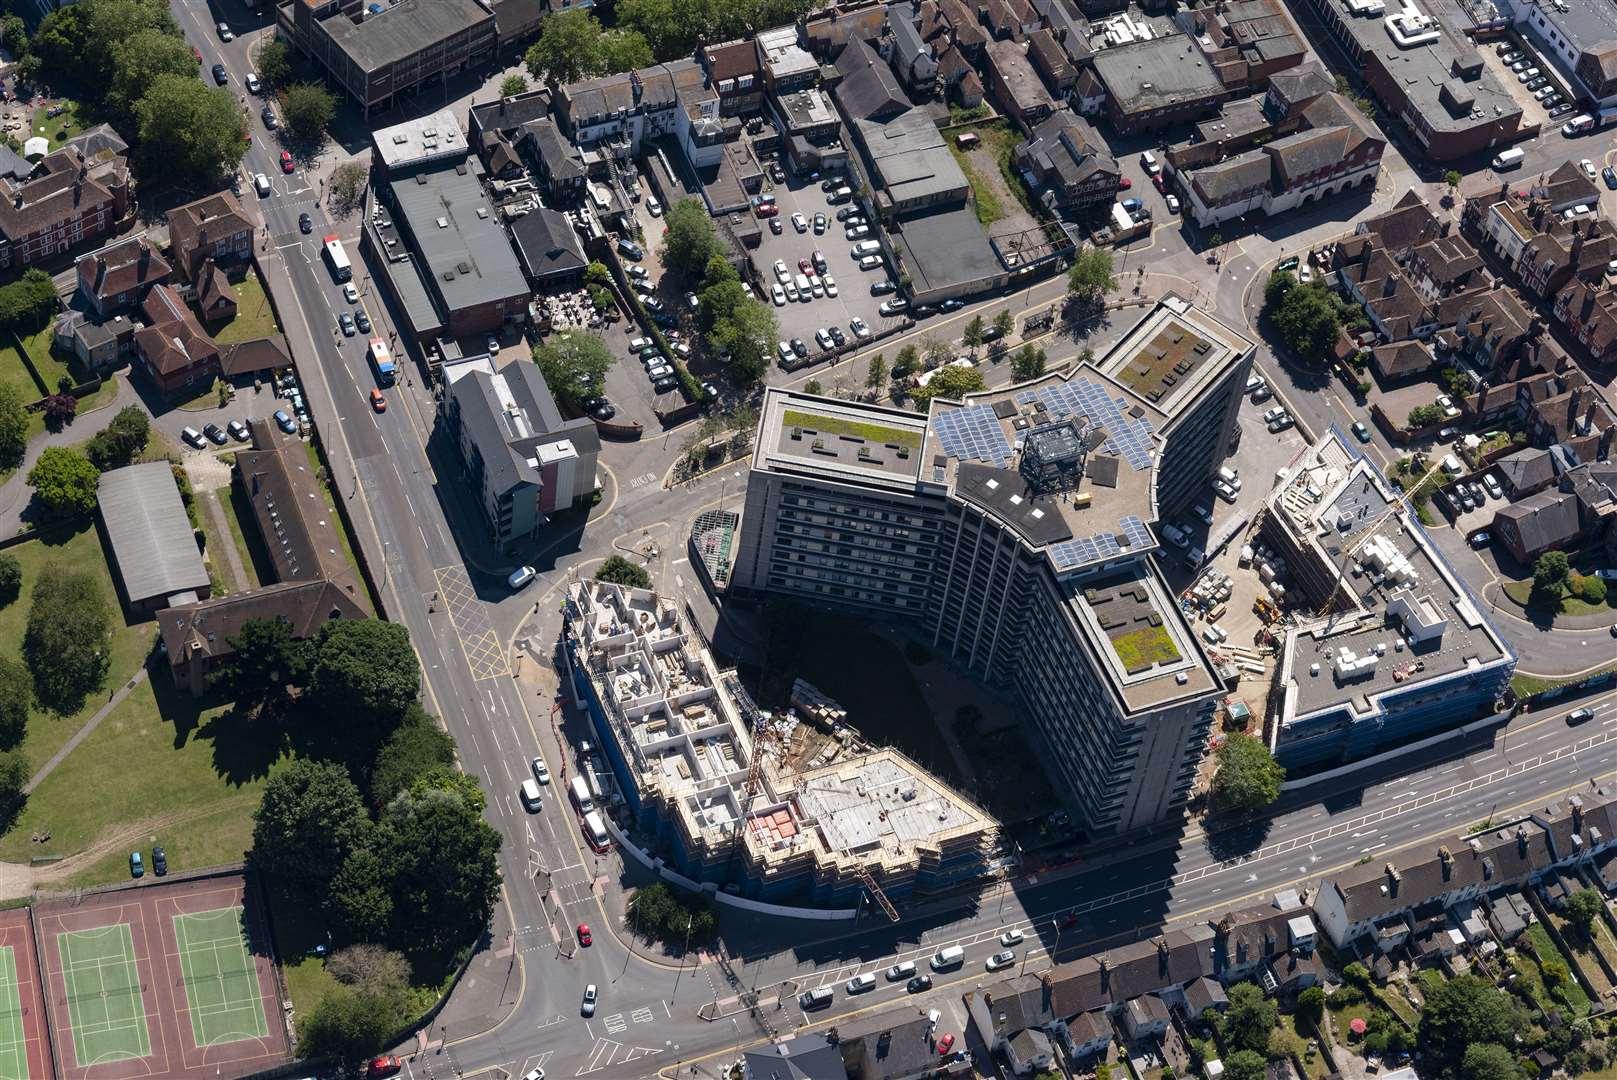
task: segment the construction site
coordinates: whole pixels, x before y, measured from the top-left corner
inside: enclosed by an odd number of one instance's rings
[[[565,625],[566,647],[579,700],[587,707],[623,797],[620,821],[638,842],[688,878],[760,901],[846,908],[869,902],[896,919],[891,902],[919,893],[936,892],[984,876],[998,844],[998,822],[896,749],[871,747],[856,734],[839,705],[804,682],[793,687],[792,706],[777,714],[758,709],[733,670],[720,668],[674,604],[650,591],[588,580],[570,586]]]

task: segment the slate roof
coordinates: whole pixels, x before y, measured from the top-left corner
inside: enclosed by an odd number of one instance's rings
[[[168,609],[158,614],[157,623],[172,666],[200,657],[219,659],[235,653],[228,640],[239,635],[247,622],[255,620],[285,620],[294,638],[305,639],[314,636],[332,618],[366,618],[367,612],[357,600],[357,579],[348,579],[353,592],[338,583],[324,579],[285,582],[217,597],[198,603]]]
[[[1041,29],[1028,36],[1028,54],[1035,67],[1041,71],[1048,83],[1052,84],[1074,78],[1075,68],[1048,29]]]
[[[1552,489],[1536,493],[1496,511],[1495,519],[1514,522],[1521,538],[1522,551],[1532,552],[1565,543],[1580,532],[1576,497],[1571,494]]]
[[[543,162],[550,173],[552,181],[558,183],[583,179],[586,174],[579,152],[561,133],[553,121],[545,118],[524,124],[518,137],[519,144],[524,140],[530,141],[536,156]]]
[[[1288,111],[1321,95],[1335,91],[1335,82],[1317,62],[1311,61],[1274,73],[1269,78],[1269,89]]]
[[[1276,139],[1261,148],[1273,161],[1277,186],[1281,190],[1287,190],[1309,176],[1326,171],[1342,162],[1353,148],[1352,135],[1348,128],[1336,125],[1309,129]]]
[[[285,434],[268,418],[249,419],[250,446],[236,453],[237,478],[252,510],[278,582],[330,579],[351,595],[358,595],[356,576],[343,550],[339,524],[327,501],[301,441]]]
[[[1380,247],[1395,255],[1442,234],[1441,223],[1419,193],[1412,189],[1403,195],[1390,212],[1360,222],[1355,228],[1355,232],[1376,237]]]
[[[529,463],[534,448],[569,439],[580,454],[599,452],[599,438],[595,424],[586,417],[564,420],[537,366],[528,360],[515,360],[498,369],[493,377],[486,371],[468,370],[451,380],[448,390],[459,410],[461,425],[482,455],[485,481],[492,492],[504,492],[522,483],[537,484],[541,481],[537,467]],[[500,393],[493,381],[496,377],[504,380],[506,391],[520,414],[520,426],[503,406]]]
[[[1553,482],[1555,474],[1552,455],[1546,449],[1534,448],[1525,448],[1495,460],[1494,466],[1508,490],[1515,492],[1543,486]]]
[[[847,1080],[846,1068],[838,1048],[819,1033],[793,1036],[780,1043],[766,1042],[743,1052],[745,1076],[770,1077],[774,1080]]]
[[[1052,174],[1063,187],[1080,185],[1098,173],[1113,176],[1119,175],[1119,164],[1111,155],[1104,141],[1087,121],[1066,109],[1058,109],[1034,127],[1029,141],[1019,148],[1026,159],[1033,163],[1036,173],[1048,184]]]
[[[483,133],[496,132],[509,134],[525,124],[548,116],[552,107],[549,90],[541,88],[508,98],[503,98],[470,108],[469,115],[473,122],[474,131]]]
[[[1203,202],[1210,206],[1217,205],[1246,193],[1268,186],[1271,175],[1271,165],[1268,156],[1258,151],[1242,154],[1196,170],[1191,175],[1191,181],[1201,193]]]
[[[126,599],[133,604],[207,589],[210,583],[169,462],[159,461],[132,465],[102,473],[99,478],[97,504]]]
[[[836,98],[851,117],[864,120],[887,121],[907,111],[910,104],[890,66],[861,39],[854,36],[841,51],[835,65],[843,77],[834,91]]]
[[[1228,1005],[1228,998],[1221,984],[1215,980],[1204,976],[1190,983],[1184,990],[1187,1009],[1191,1018],[1199,1017],[1208,1007],[1221,1010]]]
[[[890,1077],[921,1076],[935,1067],[939,1059],[933,1035],[933,1027],[924,1013],[914,1009],[895,1007],[866,1018],[837,1024],[838,1047],[848,1080],[885,1080]]]
[[[542,207],[510,223],[511,234],[518,256],[530,278],[537,281],[581,271],[586,267],[588,261],[570,220],[559,212]]]

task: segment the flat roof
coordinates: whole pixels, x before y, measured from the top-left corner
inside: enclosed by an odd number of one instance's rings
[[[1214,316],[1174,294],[1169,294],[1100,360],[1101,370],[1163,411],[1171,420],[1181,414],[1230,366],[1255,347],[1253,342]]]
[[[474,0],[401,0],[358,22],[341,13],[321,21],[321,26],[338,46],[364,71],[374,71],[437,45],[486,21],[492,24],[494,15]]]
[[[438,160],[464,157],[469,151],[468,144],[451,110],[444,110],[372,131],[373,151],[389,172]]]
[[[421,171],[391,183],[395,205],[406,222],[414,250],[422,257],[424,272],[450,312],[506,298],[532,295],[499,217],[480,182],[481,167],[473,157],[462,162]]]
[[[98,484],[98,507],[104,522],[116,569],[123,583],[126,597],[132,604],[208,588],[210,582],[169,463],[161,461],[123,467],[101,474]]]
[[[1130,712],[1156,708],[1179,698],[1202,696],[1218,688],[1218,682],[1175,601],[1160,578],[1140,559],[1099,579],[1070,582],[1067,601],[1119,697]]]
[[[944,142],[944,137],[925,109],[913,109],[887,122],[854,119],[854,124],[875,174],[873,178],[885,189],[895,203],[910,203],[940,198],[956,192],[963,199],[970,185],[959,164]]]
[[[889,233],[894,246],[905,258],[905,264],[913,279],[912,288],[920,293],[949,288],[984,279],[1003,272],[1005,268],[972,208],[968,205],[906,217],[902,230]]]
[[[1096,53],[1092,61],[1096,73],[1124,113],[1134,113],[1169,107],[1185,102],[1220,97],[1228,92],[1209,62],[1189,36],[1172,34],[1148,40],[1104,49]]]
[[[1267,498],[1274,520],[1295,538],[1323,574],[1340,574],[1340,588],[1348,610],[1302,622],[1286,634],[1281,674],[1287,688],[1282,724],[1286,726],[1346,705],[1358,717],[1374,712],[1376,697],[1512,660],[1508,647],[1482,614],[1482,609],[1413,516],[1399,506],[1368,459],[1352,450],[1333,428],[1302,454]]]
[[[906,410],[853,404],[777,388],[767,388],[753,467],[777,469],[808,468],[819,474],[839,474],[913,489],[921,476],[921,448],[926,434],[926,417]]]
[[[1617,41],[1617,7],[1608,0],[1573,0],[1564,11],[1552,4],[1534,0],[1521,0],[1520,8],[1536,10],[1563,35],[1577,51],[1583,52]]]
[[[1389,15],[1413,9],[1418,15],[1435,16],[1438,12],[1413,0],[1396,0],[1386,4],[1370,0],[1315,0],[1318,4],[1335,6],[1338,21],[1364,51],[1375,54],[1425,121],[1438,133],[1465,130],[1483,122],[1521,114],[1521,108],[1477,56],[1470,42],[1455,43],[1448,25],[1436,18],[1426,27],[1428,40],[1403,48],[1391,37],[1386,24]],[[1453,73],[1456,64],[1479,72],[1474,78],[1464,79]],[[1604,4],[1609,0],[1588,0]]]

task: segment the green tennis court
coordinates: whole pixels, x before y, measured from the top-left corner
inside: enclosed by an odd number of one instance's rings
[[[69,1017],[77,1063],[82,1067],[131,1058],[147,1057],[151,1052],[146,1014],[129,924],[122,922],[94,929],[58,933],[57,942],[68,998]]]
[[[268,1035],[256,968],[245,939],[242,907],[236,906],[201,912],[176,914],[173,921],[195,1044],[199,1048]]]
[[[22,999],[17,970],[14,947],[0,947],[0,1080],[30,1080],[27,1040],[22,1015]]]

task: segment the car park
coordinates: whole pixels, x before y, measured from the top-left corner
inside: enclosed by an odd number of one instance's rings
[[[860,269],[868,271],[877,269],[883,267],[884,263],[882,257],[878,254],[870,254],[859,258],[857,264]]]
[[[826,295],[830,297],[834,297],[838,296],[838,289],[835,278],[828,274],[822,275],[822,281]]]
[[[246,442],[249,437],[249,431],[245,423],[239,420],[231,420],[227,425],[227,430],[230,435],[238,441]]]
[[[1501,483],[1494,474],[1488,473],[1483,478],[1482,482],[1489,494],[1496,498],[1503,498],[1504,495]]]
[[[1295,421],[1293,417],[1288,413],[1284,413],[1279,417],[1268,424],[1268,430],[1272,433],[1278,433],[1292,427]]]
[[[985,963],[986,970],[990,972],[997,972],[1014,964],[1016,960],[1016,953],[1011,950],[1006,950],[989,957]]]
[[[1481,549],[1487,547],[1491,541],[1491,534],[1486,530],[1481,530],[1471,535],[1468,542],[1475,549]]]
[[[282,431],[288,434],[295,434],[297,430],[297,426],[291,417],[283,410],[278,410],[273,413],[273,418]]]
[[[807,220],[801,212],[794,212],[791,217],[792,224],[795,230],[800,234],[808,232],[808,224]]]
[[[655,347],[653,342],[649,338],[639,337],[630,340],[628,344],[629,351],[636,354],[641,353],[647,349]]]
[[[1205,525],[1210,526],[1214,523],[1214,516],[1211,510],[1207,507],[1200,504],[1197,504],[1192,507],[1192,514]]]
[[[799,290],[794,280],[787,280],[783,286],[786,297],[789,302],[797,302],[800,298]]]
[[[204,444],[204,438],[200,432],[188,426],[182,429],[181,437],[186,443],[200,449]]]
[[[639,245],[627,239],[619,239],[616,244],[619,254],[637,262],[643,258],[643,252]]]
[[[1215,479],[1212,483],[1213,490],[1218,496],[1229,503],[1235,503],[1237,496],[1237,492],[1233,486],[1221,479]]]
[[[1549,114],[1550,118],[1554,119],[1573,111],[1574,106],[1570,103],[1564,102],[1550,109]]]
[[[1140,156],[1140,163],[1149,175],[1155,176],[1161,173],[1161,166],[1152,152],[1148,150],[1143,152]]]
[[[779,356],[782,362],[789,362],[793,359],[795,355],[794,351],[789,343],[785,341],[778,341],[777,345]]]
[[[861,317],[855,316],[850,321],[850,328],[856,339],[863,341],[871,337],[871,332],[868,326]]]
[[[805,342],[800,338],[792,338],[790,344],[792,349],[796,356],[802,359],[806,359],[809,354],[809,350]]]
[[[1120,204],[1126,212],[1133,212],[1142,208],[1143,204],[1139,198],[1130,197],[1122,200]]]
[[[853,241],[862,239],[868,236],[870,232],[869,226],[863,223],[857,224],[850,223],[845,229],[845,238],[849,241]]]
[[[666,393],[672,390],[678,385],[678,380],[671,374],[665,377],[660,378],[652,384],[652,388],[655,393],[660,394]]]

